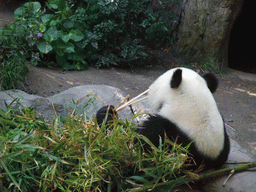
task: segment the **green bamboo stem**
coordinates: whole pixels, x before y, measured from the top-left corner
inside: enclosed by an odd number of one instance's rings
[[[0,117],[0,123],[1,123],[5,125],[7,125],[13,128],[17,127],[18,125],[18,124],[12,121],[4,119],[5,118]]]
[[[160,188],[158,187],[163,187],[170,186],[170,188],[174,188],[190,182],[206,179],[222,175],[230,174],[229,173],[234,170],[235,173],[238,172],[244,171],[250,168],[256,167],[256,162],[252,162],[250,163],[241,165],[233,167],[227,168],[222,169],[205,173],[201,174],[200,174],[198,178],[193,178],[183,177],[185,176],[180,177],[175,180],[172,180],[168,182],[162,183],[160,183],[154,186],[155,185],[150,185],[139,188],[131,189],[130,192],[137,192],[147,190],[152,188],[155,187]]]

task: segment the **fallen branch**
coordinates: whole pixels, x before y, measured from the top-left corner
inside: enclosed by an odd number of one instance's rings
[[[149,89],[147,89],[147,90],[135,97],[128,102],[121,106],[116,108],[115,111],[118,111],[131,105],[147,98],[147,96],[144,97],[139,99],[138,98],[142,96],[143,95],[144,95],[148,93]]]
[[[190,182],[198,181],[199,180],[206,179],[214,177],[223,175],[230,174],[233,172],[239,172],[244,171],[250,168],[256,167],[256,162],[252,162],[250,163],[241,165],[229,168],[226,168],[218,170],[205,173],[198,175],[198,178],[191,178],[183,176],[178,178],[174,180],[168,181],[170,182],[161,183],[154,185],[149,185],[142,187],[137,188],[129,190],[131,192],[137,192],[149,190],[153,188],[166,187],[167,187],[170,189],[186,184]]]

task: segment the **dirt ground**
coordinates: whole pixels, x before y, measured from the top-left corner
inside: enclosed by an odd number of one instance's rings
[[[64,72],[59,69],[51,69],[29,66],[30,70],[22,89],[29,93],[44,96],[48,96],[56,94],[74,86],[90,84],[103,84],[113,86],[118,88],[130,95],[132,97],[137,95],[148,88],[149,85],[160,75],[173,66],[181,64],[181,61],[177,59],[170,54],[161,54],[162,61],[166,64],[159,63],[156,67],[146,67],[138,69],[118,69],[114,68],[108,69],[100,69],[90,68],[85,71],[74,71]],[[219,109],[225,120],[225,122],[233,128],[233,132],[231,136],[242,146],[248,149],[252,154],[256,155],[256,75],[255,75],[232,70],[224,78],[220,78],[220,84],[215,96]],[[8,0],[6,1],[0,1],[0,27],[5,24],[10,23],[13,17],[13,12],[22,2],[22,0]]]

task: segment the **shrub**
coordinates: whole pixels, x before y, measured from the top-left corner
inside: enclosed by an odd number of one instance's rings
[[[54,55],[57,64],[66,70],[73,69],[83,69],[89,65],[97,66],[124,65],[131,65],[137,64],[144,60],[148,57],[147,47],[153,43],[160,45],[165,44],[169,39],[170,30],[164,25],[164,17],[160,14],[154,13],[152,9],[148,9],[151,0],[137,0],[139,1],[125,0],[120,1],[98,0],[71,1],[65,0],[48,0],[47,6],[47,10],[42,10],[40,2],[28,2],[14,12],[16,20],[12,25],[4,27],[1,32],[4,36],[0,39],[0,44],[4,46],[8,50],[24,51],[26,58],[30,57],[33,64],[37,65],[40,62],[48,61],[48,58]]]

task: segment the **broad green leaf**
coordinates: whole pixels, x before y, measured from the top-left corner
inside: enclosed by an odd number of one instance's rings
[[[52,42],[52,41],[57,39],[58,37],[58,31],[56,27],[57,26],[51,26],[44,34],[46,41]]]
[[[50,26],[55,26],[61,22],[58,20],[53,20],[50,22]]]
[[[63,57],[65,53],[64,52],[62,49],[57,49],[55,50],[56,54],[57,55],[61,57]]]
[[[76,42],[80,41],[84,38],[84,34],[78,29],[74,30],[75,29],[71,30],[69,34],[70,38]]]
[[[58,8],[58,5],[56,4],[48,4],[48,6],[51,10],[51,8],[56,9]]]
[[[62,35],[62,40],[66,43],[70,40],[70,36],[68,35],[64,35],[63,37]]]
[[[39,11],[41,7],[41,4],[38,2],[32,2],[33,4],[33,12],[35,13]]]
[[[66,22],[62,25],[66,28],[73,28],[75,24],[75,21],[68,21]]]
[[[75,52],[74,48],[75,48],[73,44],[71,43],[67,43],[67,46],[65,50],[68,54],[69,53]]]
[[[75,52],[74,47],[68,47],[67,49],[66,47],[66,52],[69,53]]]
[[[57,40],[52,42],[52,46],[55,48],[60,49],[66,49],[69,45],[70,47],[70,45],[62,40],[63,39],[58,38]]]
[[[15,17],[16,16],[20,16],[24,14],[22,13],[26,10],[22,7],[17,8],[14,12]]]
[[[42,16],[42,22],[45,23],[49,21],[54,17],[53,14],[46,14]]]
[[[62,30],[58,30],[57,33],[57,37],[63,37],[64,35],[64,34]]]
[[[46,54],[50,52],[53,48],[48,42],[42,42],[38,44],[37,47],[39,50],[41,52]]]
[[[28,2],[24,4],[24,7],[31,8],[32,8],[32,12],[34,13],[38,12],[41,7],[41,4],[38,2]]]

